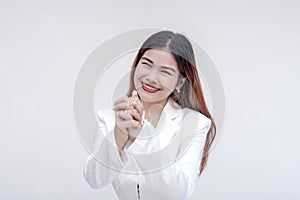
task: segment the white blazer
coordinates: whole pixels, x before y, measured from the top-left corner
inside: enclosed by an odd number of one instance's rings
[[[156,128],[155,128],[145,119],[141,131],[133,143],[126,146],[123,152],[118,151],[114,136],[115,116],[112,109],[104,109],[98,111],[98,124],[99,128],[96,134],[92,152],[90,156],[88,157],[83,171],[85,179],[93,189],[101,188],[111,183],[116,193],[120,200],[151,200],[155,199],[164,200],[176,199],[180,200],[184,200],[189,198],[194,190],[194,182],[198,175],[207,133],[211,125],[211,120],[202,114],[188,108],[181,109],[170,97],[164,108]]]

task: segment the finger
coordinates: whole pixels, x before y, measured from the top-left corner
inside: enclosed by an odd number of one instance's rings
[[[131,100],[131,104],[135,110],[136,109],[142,116],[142,114],[144,110],[143,106],[140,100],[133,99],[135,100]]]
[[[120,110],[122,111],[117,111],[116,113],[116,117],[121,119],[122,120],[131,120],[132,119],[131,114],[127,111],[129,110]]]
[[[117,99],[114,103],[114,105],[119,104],[119,103],[127,101],[127,99],[130,97],[125,96],[124,97]]]
[[[132,109],[128,111],[128,112],[134,120],[141,122],[142,116],[136,109]]]
[[[134,98],[138,98],[137,92],[138,91],[134,90],[132,92],[132,97]]]
[[[113,110],[117,111],[120,110],[128,110],[132,108],[131,104],[130,103],[128,98],[126,101],[124,101],[120,102],[114,106]]]
[[[124,123],[122,125],[127,128],[140,128],[141,126],[141,124],[137,121],[132,119],[130,120],[125,121],[121,122]]]

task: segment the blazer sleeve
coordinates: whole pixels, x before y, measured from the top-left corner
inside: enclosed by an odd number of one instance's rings
[[[168,199],[171,197],[178,200],[187,199],[190,197],[194,190],[194,182],[198,175],[207,134],[210,128],[211,124],[211,120],[203,115],[199,113],[188,116],[189,123],[183,123],[181,130],[181,134],[178,151],[178,152],[174,161],[168,153],[164,153],[164,151],[161,151],[160,159],[163,160],[169,159],[170,165],[152,173],[148,173],[144,174],[145,180],[149,183],[148,186],[153,187],[153,191],[160,192],[162,193],[163,199]],[[150,162],[145,162],[145,159],[140,159],[137,157],[135,157],[136,162],[140,169],[146,169]],[[155,159],[155,162],[159,162],[159,159]],[[154,188],[164,188],[160,190]]]
[[[126,154],[119,152],[115,140],[114,133],[114,129],[109,130],[107,123],[111,123],[112,120],[109,121],[105,118],[111,114],[107,111],[103,113],[100,109],[98,112],[98,125],[97,130],[95,136],[91,154],[90,154],[86,160],[83,172],[85,179],[90,186],[94,189],[102,188],[110,183],[114,180],[125,165],[127,161]]]

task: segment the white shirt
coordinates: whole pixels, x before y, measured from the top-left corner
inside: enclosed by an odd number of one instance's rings
[[[99,110],[98,115],[99,119],[98,123],[99,129],[96,134],[92,152],[87,159],[84,169],[84,177],[90,186],[95,189],[103,187],[111,183],[116,193],[120,200],[151,200],[156,199],[163,200],[172,199],[184,200],[189,198],[194,190],[194,182],[198,175],[207,133],[211,125],[211,120],[202,114],[188,108],[181,109],[170,97],[164,108],[156,128],[154,128],[146,119],[141,131],[133,143],[126,146],[124,152],[119,152],[116,145],[114,136],[115,116],[113,111],[109,109]],[[173,107],[172,104],[177,106],[178,108]]]

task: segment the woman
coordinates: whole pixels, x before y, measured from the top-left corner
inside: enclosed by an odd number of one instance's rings
[[[99,124],[99,130],[96,136],[92,154],[88,157],[84,171],[84,177],[92,188],[102,188],[111,182],[120,200],[141,199],[189,199],[194,189],[194,181],[203,171],[207,163],[208,153],[216,133],[215,124],[205,102],[196,66],[193,50],[191,44],[185,36],[168,31],[161,31],[150,36],[143,44],[139,50],[133,63],[130,78],[130,86],[127,96],[115,101],[113,109],[98,110]]]

